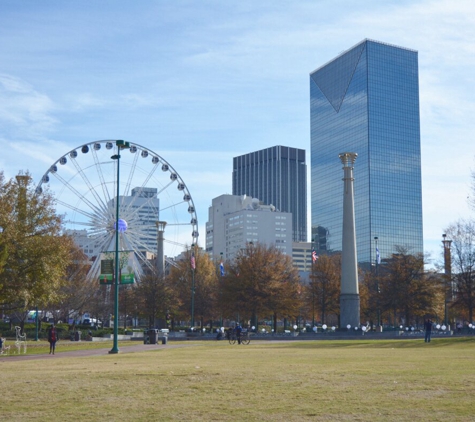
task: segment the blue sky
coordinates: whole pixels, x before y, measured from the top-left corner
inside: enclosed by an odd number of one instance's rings
[[[419,54],[424,234],[425,251],[440,261],[443,228],[458,219],[474,216],[467,203],[471,190],[471,172],[474,167],[475,100],[475,2],[470,0],[358,1],[327,0],[299,1],[88,1],[31,1],[1,0],[0,8],[0,167],[8,178],[28,169],[37,182],[53,162],[74,147],[99,139],[123,139],[143,145],[158,153],[174,166],[189,187],[196,206],[201,229],[201,244],[204,244],[204,225],[212,198],[231,191],[232,157],[275,145],[287,145],[306,149],[309,166],[310,131],[309,126],[309,73],[362,40],[368,38],[417,50]]]

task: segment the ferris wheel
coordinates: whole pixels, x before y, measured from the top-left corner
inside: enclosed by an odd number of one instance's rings
[[[189,246],[198,243],[198,223],[194,203],[186,184],[175,169],[162,157],[148,148],[131,142],[128,149],[119,149],[118,144],[124,141],[101,140],[84,144],[64,154],[46,171],[36,189],[37,195],[49,190],[54,196],[57,212],[63,216],[66,233],[71,235],[92,263],[88,275],[89,279],[97,279],[101,273],[101,262],[115,251],[116,220],[118,208],[119,250],[126,258],[129,269],[138,279],[146,268],[154,268],[153,258],[157,253],[159,230],[163,239],[163,251],[168,258],[176,256]],[[119,205],[117,208],[117,196],[119,196]]]

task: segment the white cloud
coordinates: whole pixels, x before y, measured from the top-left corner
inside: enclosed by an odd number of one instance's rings
[[[19,78],[10,75],[0,74],[0,121],[3,126],[3,131],[14,136],[25,136],[30,138],[37,137],[43,137],[44,133],[52,130],[57,123],[57,119],[52,114],[55,109],[55,105],[47,95],[39,93],[35,90],[27,83]]]

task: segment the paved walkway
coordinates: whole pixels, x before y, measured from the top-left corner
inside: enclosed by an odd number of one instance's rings
[[[28,355],[9,355],[0,357],[0,363],[18,361],[35,360],[52,359],[62,357],[84,357],[105,355],[114,356],[108,352],[112,349],[110,346],[106,348],[89,349],[70,351],[61,351],[60,347],[57,348],[55,355],[46,354]],[[196,346],[197,343],[193,344],[182,342],[171,344],[167,342],[167,345],[157,344],[158,345],[142,344],[144,343],[122,346],[119,347],[119,354],[143,352],[164,349],[187,347],[192,346]]]

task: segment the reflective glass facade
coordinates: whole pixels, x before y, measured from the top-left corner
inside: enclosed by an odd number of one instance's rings
[[[259,199],[266,205],[274,205],[279,211],[292,213],[292,238],[288,241],[296,241],[305,242],[307,238],[307,170],[305,150],[283,146],[276,146],[233,158],[232,195],[247,195]]]
[[[312,234],[320,250],[341,251],[343,200],[343,169],[337,154],[344,152],[354,152],[358,154],[354,167],[355,214],[358,260],[360,264],[375,262],[375,237],[378,237],[378,246],[382,260],[394,252],[396,245],[407,247],[411,253],[423,252],[420,132],[418,73],[418,57],[415,51],[368,40],[367,39],[310,74],[311,118],[311,192]]]

